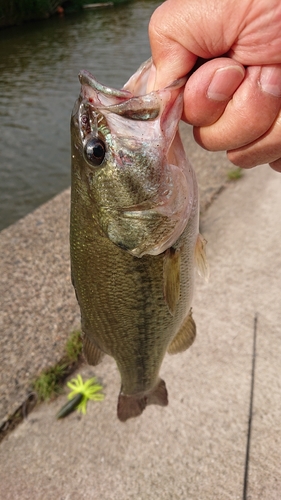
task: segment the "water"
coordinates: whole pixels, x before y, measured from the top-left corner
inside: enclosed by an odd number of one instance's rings
[[[150,16],[160,2],[155,0],[146,1],[142,0],[133,2],[123,6],[86,11],[78,14],[26,24],[22,26],[4,29],[0,33],[0,230],[14,222],[65,188],[70,184],[70,147],[69,126],[70,114],[79,90],[77,75],[80,69],[86,69],[93,73],[97,79],[109,86],[121,87],[142,61],[149,57],[150,53],[147,31]]]

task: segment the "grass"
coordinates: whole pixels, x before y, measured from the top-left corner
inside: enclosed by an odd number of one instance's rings
[[[233,181],[235,181],[239,179],[243,176],[243,169],[242,169],[238,167],[236,168],[235,168],[228,170],[227,174],[228,180]]]
[[[39,401],[46,401],[58,395],[61,391],[63,382],[68,375],[72,372],[80,358],[82,353],[82,347],[81,330],[75,330],[70,335],[67,341],[64,356],[57,364],[43,371],[33,382],[33,389],[36,393]]]
[[[66,347],[66,354],[68,358],[72,362],[76,362],[80,356],[82,352],[82,346],[81,331],[79,330],[74,330],[70,335],[69,339],[67,340]]]
[[[67,365],[58,363],[57,365],[46,370],[40,374],[33,384],[33,389],[37,394],[39,400],[44,401],[50,399],[51,397],[60,393],[61,381],[65,377]]]

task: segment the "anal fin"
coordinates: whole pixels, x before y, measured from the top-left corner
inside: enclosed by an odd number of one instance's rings
[[[88,363],[89,364],[94,366],[100,363],[104,355],[104,353],[96,346],[94,344],[85,333],[83,336],[83,353]]]
[[[189,348],[192,344],[195,338],[196,334],[196,325],[192,317],[192,309],[190,309],[189,313],[185,320],[180,329],[172,341],[167,350],[168,354],[176,354],[184,351]]]

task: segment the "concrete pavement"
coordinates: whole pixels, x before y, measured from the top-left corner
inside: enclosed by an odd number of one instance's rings
[[[121,424],[116,417],[116,405],[120,382],[114,362],[107,357],[97,368],[85,366],[78,371],[86,377],[97,375],[104,385],[106,397],[102,403],[89,403],[87,415],[82,417],[76,413],[61,421],[56,421],[55,414],[65,401],[65,396],[60,396],[55,402],[38,406],[2,443],[0,449],[0,498],[7,500],[27,499],[92,500],[178,500],[231,500],[243,498],[244,480],[252,372],[254,321],[257,314],[256,364],[247,499],[279,500],[281,493],[280,461],[281,457],[281,376],[280,372],[281,346],[280,324],[281,320],[281,247],[281,176],[265,166],[247,172],[238,182],[229,184],[206,212],[201,223],[202,231],[208,242],[207,250],[211,269],[210,281],[207,285],[198,277],[193,309],[198,331],[197,339],[191,349],[181,355],[166,356],[161,372],[169,390],[169,404],[168,408],[148,407],[140,418]]]

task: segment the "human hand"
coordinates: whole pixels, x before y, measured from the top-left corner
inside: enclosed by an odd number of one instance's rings
[[[166,0],[153,14],[150,22],[149,31],[152,55],[157,74],[151,74],[150,83],[150,90],[164,87],[176,79],[188,74],[194,66],[198,58],[208,60],[190,75],[184,90],[184,106],[183,119],[193,125],[195,139],[203,147],[211,151],[227,150],[228,157],[234,164],[247,168],[268,162],[272,168],[281,172],[281,0],[244,0],[239,3],[233,0]]]

